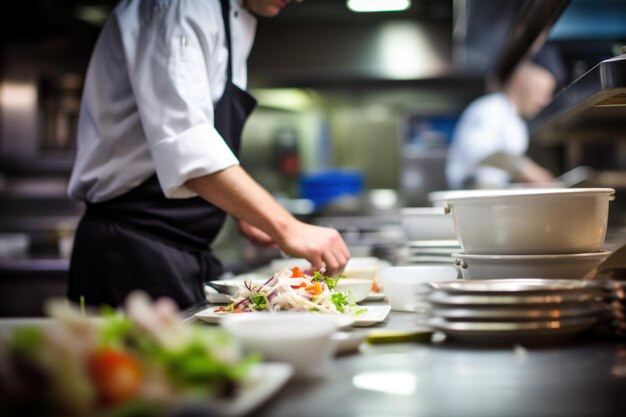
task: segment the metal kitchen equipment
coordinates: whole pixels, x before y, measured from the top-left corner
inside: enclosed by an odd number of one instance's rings
[[[614,251],[601,263],[582,278],[585,280],[610,279],[612,280],[626,281],[626,244],[624,244]]]

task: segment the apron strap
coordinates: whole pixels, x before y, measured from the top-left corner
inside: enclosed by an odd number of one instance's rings
[[[227,80],[227,84],[232,81],[232,47],[231,42],[230,19],[230,0],[221,0],[222,11],[222,15],[225,29],[225,39],[228,52],[228,57]]]

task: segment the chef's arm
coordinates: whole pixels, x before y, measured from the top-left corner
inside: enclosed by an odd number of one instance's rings
[[[223,209],[231,215],[248,223],[267,233],[284,253],[294,257],[307,259],[315,269],[326,268],[326,273],[332,275],[341,273],[350,256],[349,251],[339,233],[334,229],[307,224],[296,219],[286,210],[263,188],[255,181],[237,164],[213,174],[190,179],[184,185],[206,200]]]
[[[253,245],[261,247],[271,247],[276,248],[277,246],[273,239],[267,234],[261,230],[244,221],[240,219],[235,219],[239,233],[248,239]]]
[[[484,166],[492,166],[507,171],[511,177],[513,181],[519,182],[540,183],[546,183],[554,181],[553,175],[547,170],[539,165],[531,159],[523,155],[516,155],[503,152],[496,152],[484,158],[480,161],[479,165]]]

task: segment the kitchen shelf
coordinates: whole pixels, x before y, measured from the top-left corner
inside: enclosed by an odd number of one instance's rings
[[[572,137],[571,133],[584,126],[588,130],[592,125],[600,129],[610,125],[612,129],[626,127],[626,53],[613,58],[602,61],[557,94],[553,101],[540,112],[530,123],[530,132],[533,140],[545,143],[551,143],[562,141]]]

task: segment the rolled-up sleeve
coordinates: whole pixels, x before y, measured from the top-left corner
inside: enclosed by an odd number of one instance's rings
[[[155,170],[165,195],[170,198],[184,198],[196,195],[183,184],[189,179],[218,172],[238,163],[238,159],[214,127],[214,103],[223,90],[223,85],[214,86],[210,84],[211,64],[225,62],[228,54],[221,45],[220,24],[217,14],[206,8],[190,7],[188,1],[177,1],[166,7],[153,9],[135,34],[135,51],[127,50],[131,81],[141,121],[155,166]]]

